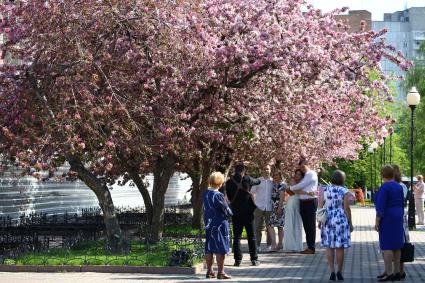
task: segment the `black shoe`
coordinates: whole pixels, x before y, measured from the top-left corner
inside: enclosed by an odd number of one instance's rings
[[[384,272],[385,273],[381,273],[383,274],[377,276],[378,279],[380,279],[388,275]]]
[[[239,267],[241,263],[241,261],[235,261],[234,265],[235,267]]]
[[[390,275],[386,275],[378,280],[378,282],[382,282],[393,281],[393,279],[394,275],[392,274]]]
[[[405,272],[404,271],[401,275],[401,280],[404,280],[406,277],[407,276]]]
[[[397,273],[393,275],[392,281],[401,281],[402,276],[401,275],[400,273]]]
[[[341,273],[342,272],[337,272],[336,277],[337,275],[337,280],[340,281],[344,281],[344,279]]]
[[[330,276],[329,281],[336,281],[336,276],[335,272],[332,272]]]
[[[254,260],[250,262],[253,263],[250,265],[255,266],[259,266],[260,264],[260,262],[258,260]]]

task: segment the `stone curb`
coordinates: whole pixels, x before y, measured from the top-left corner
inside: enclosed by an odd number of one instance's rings
[[[72,266],[67,265],[53,266],[47,266],[25,265],[20,266],[14,265],[0,265],[0,272],[39,272],[43,273],[66,272],[85,272],[108,273],[134,273],[157,274],[187,274],[189,275],[202,273],[203,269],[203,264],[201,263],[191,267],[157,267],[135,266],[125,266],[103,265]]]

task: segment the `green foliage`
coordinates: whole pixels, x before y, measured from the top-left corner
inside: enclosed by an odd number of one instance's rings
[[[330,182],[331,177],[333,172],[337,169],[341,170],[345,172],[347,177],[346,183],[347,187],[352,188],[357,185],[362,186],[366,183],[367,173],[367,160],[361,156],[364,154],[363,150],[360,154],[360,160],[337,160],[334,165],[325,164],[322,170],[319,175],[321,183],[326,182]]]
[[[374,155],[370,155],[367,150],[368,145],[364,145],[364,149],[359,154],[359,159],[355,160],[336,160],[333,165],[325,164],[319,176],[320,178],[320,183],[324,181],[329,182],[331,178],[332,173],[337,169],[344,171],[347,177],[346,181],[346,185],[348,188],[361,187],[365,187],[370,188],[372,183],[372,187],[377,188],[380,186],[380,169],[383,164],[383,158],[384,148],[380,146]],[[392,164],[396,164],[400,166],[402,174],[407,174],[409,166],[406,152],[400,145],[400,134],[394,133],[391,139],[392,143]],[[389,163],[390,155],[390,138],[386,138],[386,163]],[[372,182],[371,179],[371,169],[372,171]],[[382,155],[382,162],[381,159],[381,153]],[[373,181],[377,181],[374,184]],[[376,165],[375,162],[375,157],[376,159]]]
[[[5,265],[16,265],[16,261],[12,259],[6,259],[4,262]]]

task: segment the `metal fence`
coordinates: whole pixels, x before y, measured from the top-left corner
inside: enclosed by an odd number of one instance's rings
[[[159,244],[151,245],[145,241],[148,229],[149,229],[144,208],[131,208],[119,207],[117,211],[117,217],[124,234],[125,241],[129,243],[126,252],[122,255],[113,255],[106,242],[103,248],[83,254],[75,254],[74,249],[85,243],[103,241],[104,225],[101,210],[97,208],[83,209],[80,213],[72,214],[65,213],[61,214],[54,214],[36,213],[28,215],[22,215],[17,222],[8,217],[0,217],[0,264],[9,264],[19,259],[21,264],[33,263],[39,265],[50,265],[53,261],[58,264],[72,264],[77,262],[81,265],[92,264],[98,264],[107,265],[117,263],[124,265],[138,264],[149,265],[149,261],[146,255],[134,254],[134,250],[143,251],[143,254],[158,253],[170,256],[168,265],[187,265],[203,255],[202,231],[195,232],[191,231],[187,234],[175,233],[170,237],[163,239]],[[190,207],[180,206],[169,206],[165,208],[164,223],[166,227],[180,227],[184,224],[190,224],[192,217]],[[59,254],[53,257],[59,250]]]

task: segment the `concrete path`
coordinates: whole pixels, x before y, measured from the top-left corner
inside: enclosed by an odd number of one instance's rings
[[[245,255],[246,259],[239,268],[232,267],[233,259],[231,254],[226,260],[226,272],[232,275],[234,279],[226,281],[234,282],[327,282],[329,277],[324,250],[318,249],[316,255],[285,254],[287,253],[260,254],[261,267],[251,267],[249,263],[249,254]],[[376,282],[375,278],[383,269],[383,263],[378,248],[378,234],[373,230],[374,220],[374,210],[370,208],[353,208],[353,214],[355,229],[352,235],[353,246],[348,251],[346,257],[346,267],[344,272],[345,282]],[[96,283],[114,282],[118,283],[125,282],[205,282],[216,281],[216,279],[205,279],[204,274],[191,276],[179,275],[118,274],[86,273],[61,273],[57,274],[39,273],[0,273],[0,283],[7,283],[37,282],[50,283],[62,282],[67,283],[81,283],[85,282]],[[415,244],[416,262],[405,265],[408,276],[405,282],[425,282],[425,226],[420,226],[418,230],[410,234],[412,242]]]

